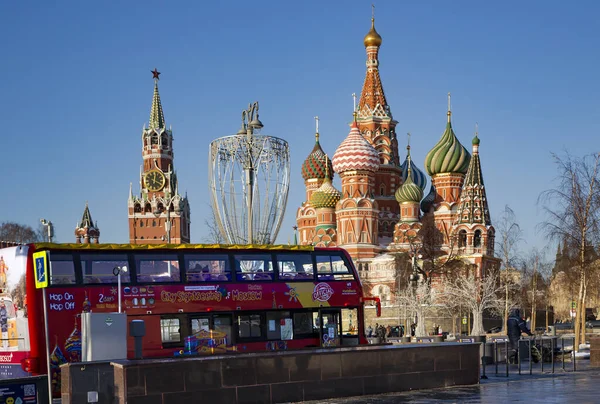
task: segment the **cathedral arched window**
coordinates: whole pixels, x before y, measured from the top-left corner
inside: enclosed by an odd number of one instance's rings
[[[384,196],[385,194],[385,185],[383,184],[381,184],[380,189],[380,196]]]
[[[158,145],[159,141],[158,136],[157,134],[153,134],[151,138],[151,144],[154,145]]]
[[[157,207],[157,211],[159,212],[163,212],[164,210],[164,205],[162,203],[158,203]]]
[[[464,248],[466,245],[467,237],[467,233],[465,229],[459,231],[458,238],[459,248]]]
[[[152,222],[152,227],[156,227],[156,222],[154,219]]]
[[[142,211],[141,206],[140,204],[136,203],[134,206],[134,212],[139,213]]]
[[[474,234],[473,242],[473,246],[477,248],[480,247],[481,247],[481,240],[482,234],[481,230],[476,230]]]
[[[146,203],[145,206],[145,212],[151,212],[151,205],[150,203]]]
[[[144,222],[142,221],[140,221],[139,227],[144,227]]]
[[[168,137],[165,135],[164,134],[161,138],[162,147],[165,149],[167,149],[169,148]]]

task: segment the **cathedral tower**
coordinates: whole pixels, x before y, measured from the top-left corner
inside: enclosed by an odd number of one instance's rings
[[[435,212],[435,222],[444,235],[444,243],[451,246],[451,231],[465,176],[469,166],[470,155],[457,138],[453,130],[451,122],[451,115],[450,94],[448,94],[448,107],[446,128],[437,144],[427,154],[425,162],[425,169],[432,178],[432,184],[436,193],[433,208]]]
[[[375,257],[380,252],[378,221],[379,214],[378,203],[374,197],[375,175],[380,166],[377,150],[360,134],[356,118],[356,111],[349,135],[338,147],[333,157],[333,169],[340,175],[342,184],[342,196],[336,207],[338,245],[344,247],[350,254],[354,260],[366,259]]]
[[[368,140],[378,153],[379,167],[374,178],[374,197],[379,207],[379,220],[380,236],[392,238],[393,233],[393,225],[399,219],[399,207],[394,197],[395,190],[401,185],[401,170],[399,166],[398,144],[395,129],[397,122],[393,118],[390,107],[387,102],[380,76],[378,54],[383,39],[376,31],[373,16],[371,28],[364,39],[367,57],[366,66],[367,70],[357,110],[358,115],[357,122],[359,130],[363,137]]]
[[[171,129],[167,129],[158,89],[159,72],[155,69],[153,73],[154,83],[154,91],[148,128],[144,127],[142,133],[142,151],[143,163],[140,173],[140,196],[134,196],[130,184],[130,192],[128,200],[128,209],[130,244],[190,243],[190,210],[187,198],[179,194],[177,176],[173,166],[173,137]]]

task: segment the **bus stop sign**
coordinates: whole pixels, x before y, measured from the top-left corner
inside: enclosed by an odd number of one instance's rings
[[[47,251],[41,251],[33,254],[34,271],[35,279],[35,284],[37,289],[44,288],[48,287],[48,255]]]

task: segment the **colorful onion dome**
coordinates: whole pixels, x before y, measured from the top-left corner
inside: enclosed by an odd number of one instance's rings
[[[316,208],[334,208],[339,200],[341,199],[341,192],[336,189],[332,184],[330,179],[326,178],[323,183],[312,195],[310,203]]]
[[[477,133],[474,138],[472,140],[472,145],[477,145],[477,147],[480,143],[480,138],[479,140]]]
[[[346,139],[340,144],[335,153],[332,160],[333,164],[333,169],[338,173],[355,170],[362,170],[374,172],[379,169],[380,162],[378,152],[360,133],[356,121],[353,121],[350,132]]]
[[[375,29],[374,24],[374,18],[372,18],[372,25],[370,30],[367,34],[364,39],[364,45],[365,47],[374,46],[381,46],[382,42],[382,38],[377,32]]]
[[[416,184],[422,189],[424,190],[427,184],[427,180],[426,176],[414,163],[410,158],[410,146],[407,146],[407,158],[401,166],[402,172],[402,176],[403,182],[406,182],[408,175],[408,166],[410,160],[410,164],[412,181]]]
[[[421,202],[420,206],[422,211],[426,213],[430,211],[431,207],[432,208],[435,201],[436,193],[436,189],[435,187],[432,183],[429,192]]]
[[[75,325],[73,330],[69,337],[65,343],[65,351],[67,352],[71,362],[79,362],[81,359],[81,351],[82,347],[81,338],[81,334],[78,328],[77,323],[77,319],[75,319]]]
[[[315,145],[312,151],[303,163],[302,166],[302,176],[304,180],[313,179],[324,179],[326,176],[331,179],[333,178],[333,170],[331,160],[327,158],[319,143],[319,133],[317,132],[315,136],[316,138]]]
[[[68,361],[58,346],[57,338],[55,335],[55,346],[50,356],[49,361],[51,372],[51,380],[52,388],[53,392],[60,392],[61,388],[61,384],[60,365],[67,363]]]
[[[442,173],[455,173],[466,174],[470,160],[470,154],[462,145],[457,138],[453,131],[451,123],[450,96],[449,94],[449,104],[447,116],[448,120],[446,128],[439,141],[426,156],[425,163],[425,168],[430,176]]]
[[[406,180],[403,185],[396,190],[395,195],[396,200],[400,203],[410,202],[414,202],[418,203],[423,196],[423,189],[412,180],[412,171],[410,167],[410,155],[408,158],[409,164],[408,172]]]

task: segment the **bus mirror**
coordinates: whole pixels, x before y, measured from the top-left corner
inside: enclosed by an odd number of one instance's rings
[[[376,315],[377,317],[381,317],[381,301],[379,297],[364,297],[363,300],[366,301],[373,301],[375,302],[376,310]]]
[[[26,358],[21,361],[21,366],[24,371],[30,373],[38,373],[38,365],[39,363],[38,358],[30,357],[31,358]]]

